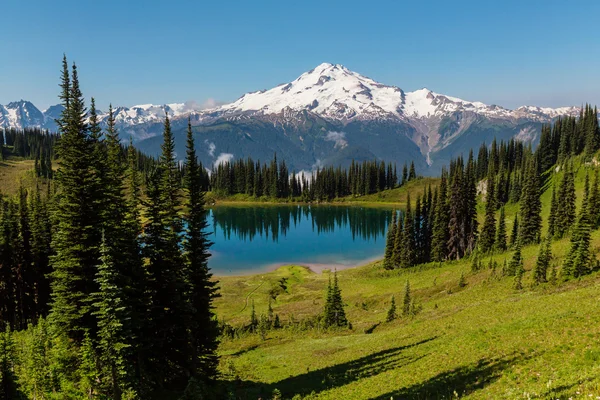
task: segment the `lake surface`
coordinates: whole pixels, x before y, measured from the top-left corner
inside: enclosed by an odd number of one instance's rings
[[[308,266],[315,270],[321,270],[325,268],[341,268],[359,265],[383,256],[386,232],[391,219],[391,209],[353,206],[328,206],[269,205],[265,206],[218,206],[211,209],[208,216],[210,239],[215,243],[211,248],[212,255],[209,260],[209,265],[215,275],[235,275],[255,273],[274,269],[279,266],[292,264]]]

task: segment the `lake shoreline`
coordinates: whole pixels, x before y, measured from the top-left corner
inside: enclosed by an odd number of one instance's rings
[[[293,267],[294,266],[304,268],[315,274],[320,274],[326,271],[352,269],[367,266],[382,259],[383,256],[378,256],[350,263],[308,263],[286,262],[274,263],[267,265],[262,270],[248,270],[247,273],[244,271],[239,271],[233,274],[224,274],[212,273],[215,278],[225,277],[227,278],[244,277],[250,277],[274,272],[281,268]],[[210,266],[210,259],[209,261],[209,268]]]

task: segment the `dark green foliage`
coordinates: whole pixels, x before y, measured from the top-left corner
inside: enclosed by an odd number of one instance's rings
[[[598,171],[595,171],[594,178],[592,186],[590,190],[590,195],[588,204],[588,215],[590,223],[593,229],[597,229],[600,225],[600,190],[598,180]]]
[[[416,174],[415,169],[414,162],[411,161],[411,163],[408,178],[409,181],[412,180],[416,179]]]
[[[93,305],[96,309],[93,314],[97,317],[98,331],[98,346],[100,358],[106,369],[107,380],[110,384],[112,399],[120,399],[123,389],[127,389],[128,385],[133,381],[133,375],[131,371],[130,343],[132,333],[129,325],[131,317],[130,310],[125,302],[127,297],[123,283],[121,273],[111,254],[115,250],[110,248],[105,235],[101,245],[101,263],[98,269],[96,280],[99,291],[93,294],[95,301]]]
[[[414,218],[411,208],[410,194],[407,194],[407,203],[404,221],[402,237],[402,247],[399,260],[401,268],[408,268],[413,266],[416,260],[415,237],[415,226],[413,218]]]
[[[557,214],[558,201],[556,195],[555,184],[552,187],[552,195],[551,200],[550,213],[548,219],[548,234],[550,237],[554,237],[556,232]]]
[[[441,177],[436,204],[434,220],[432,232],[431,257],[433,261],[442,261],[446,259],[447,255],[448,231],[448,227],[449,205],[447,197],[447,174],[445,169],[442,169]]]
[[[506,275],[511,276],[516,276],[518,270],[522,269],[523,265],[522,255],[521,250],[521,243],[519,239],[515,245],[515,248],[511,259],[507,266],[506,271]]]
[[[204,380],[213,378],[216,374],[217,360],[216,350],[218,343],[217,339],[218,333],[217,321],[212,310],[212,301],[217,295],[216,281],[212,280],[212,275],[208,267],[209,249],[212,244],[208,238],[207,226],[207,216],[205,208],[204,193],[201,187],[201,167],[198,162],[190,123],[188,120],[187,149],[185,167],[186,172],[184,183],[186,198],[187,213],[184,218],[186,224],[185,239],[183,245],[185,255],[189,302],[191,307],[189,333],[192,346],[191,352],[193,371]],[[284,191],[289,190],[284,187]]]
[[[541,243],[539,251],[538,256],[534,270],[534,282],[538,284],[543,283],[547,281],[547,272],[549,268],[550,264],[552,260],[551,245],[551,236],[550,235]]]
[[[516,245],[518,241],[519,225],[518,212],[515,216],[512,229],[510,241],[511,247]]]
[[[523,289],[522,282],[522,280],[524,273],[523,263],[521,261],[516,267],[515,275],[514,279],[513,286],[515,290],[519,290]]]
[[[0,333],[0,399],[5,400],[12,400],[25,399],[19,389],[18,383],[14,371],[17,355],[12,335],[12,331],[7,327],[5,331]]]
[[[346,169],[339,167],[326,167],[320,168],[313,172],[309,179],[304,175],[289,174],[285,161],[278,162],[276,155],[271,162],[262,164],[259,160],[255,162],[251,158],[222,163],[214,166],[209,177],[204,169],[200,169],[200,186],[205,190],[209,188],[218,195],[227,196],[237,194],[245,194],[250,196],[300,200],[310,202],[321,202],[351,195],[360,196],[379,192],[396,187],[398,177],[395,174],[396,166],[389,163],[386,168],[385,163],[374,161],[352,162],[350,168]]]
[[[486,253],[492,250],[496,239],[496,220],[495,216],[496,208],[496,199],[493,180],[491,176],[489,176],[487,184],[487,189],[485,211],[485,217],[479,240],[479,246],[482,252]]]
[[[564,263],[562,272],[565,279],[572,278],[578,278],[591,272],[591,263],[592,259],[590,251],[591,229],[592,229],[589,217],[588,210],[589,206],[588,201],[587,190],[586,188],[580,212],[570,240],[571,246]]]
[[[527,164],[523,190],[520,203],[520,223],[519,238],[522,244],[529,244],[539,242],[541,227],[541,212],[540,189],[540,185],[538,172],[536,164],[534,160],[529,160]]]
[[[393,258],[395,241],[396,237],[397,219],[397,212],[394,210],[392,213],[392,221],[388,229],[386,240],[386,245],[385,249],[383,265],[385,269],[389,270],[394,268]]]
[[[330,276],[326,297],[326,301],[324,311],[324,321],[325,327],[344,327],[349,325],[344,309],[344,306],[338,282],[337,271],[334,271],[333,278],[333,283]]]
[[[55,211],[54,216],[55,232],[52,243],[54,254],[52,258],[52,310],[50,317],[58,333],[65,333],[74,339],[82,340],[84,331],[95,331],[94,320],[91,314],[90,294],[96,292],[95,271],[99,256],[98,249],[99,240],[98,209],[93,207],[100,199],[92,199],[94,176],[91,170],[90,159],[91,151],[84,102],[79,87],[76,67],[73,66],[70,86],[68,80],[68,71],[65,63],[63,71],[62,96],[64,110],[59,123],[61,138],[58,154],[61,161],[56,177],[58,188],[55,200]]]
[[[412,297],[409,280],[408,282],[408,279],[405,286],[404,298],[403,296],[403,302],[402,315],[407,317],[410,313],[411,304],[413,300]]]
[[[575,193],[574,174],[571,166],[567,164],[558,190],[555,211],[553,232],[555,237],[560,238],[564,237],[569,231],[575,221],[576,214],[575,205]]]
[[[397,314],[395,298],[396,297],[392,296],[390,306],[387,313],[386,320],[388,322],[390,322],[396,319],[397,318]]]
[[[495,242],[495,248],[499,251],[505,251],[507,248],[507,243],[506,220],[504,208],[503,206],[500,210],[498,225]]]

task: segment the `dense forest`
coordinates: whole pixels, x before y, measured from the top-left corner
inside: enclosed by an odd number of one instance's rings
[[[589,162],[600,147],[600,134],[597,110],[587,105],[578,118],[569,117],[557,120],[554,125],[542,127],[539,147],[533,152],[531,147],[513,139],[507,143],[494,141],[489,148],[482,143],[476,160],[471,150],[466,163],[461,156],[451,162],[448,170],[443,168],[439,186],[434,189],[428,188],[422,198],[418,197],[413,206],[409,196],[407,208],[398,216],[394,213],[386,241],[384,264],[386,269],[405,268],[427,262],[453,260],[475,253],[487,254],[496,250],[503,251],[510,245],[517,249],[521,246],[540,242],[542,224],[540,195],[545,187],[552,182],[552,201],[548,224],[549,240],[571,234],[572,250],[567,267],[563,271],[566,277],[579,276],[590,271],[592,266],[589,250],[590,230],[600,227],[600,193],[597,173],[591,185],[587,176],[581,211],[576,216],[574,175],[569,157],[581,155]],[[504,206],[511,203],[520,203],[510,236],[506,230]],[[485,201],[485,215],[481,228],[477,216],[477,198],[479,194]],[[556,165],[565,172],[560,182],[551,179]],[[540,281],[546,280],[545,273],[540,275]],[[498,209],[501,214],[496,218]]]
[[[174,154],[174,145],[169,119],[165,120],[162,153],[158,160],[143,157],[132,147],[122,147],[111,107],[106,130],[100,128],[93,98],[88,111],[80,90],[77,66],[68,67],[66,57],[63,61],[60,97],[64,110],[58,122],[58,136],[36,131],[5,132],[6,150],[17,156],[34,159],[40,182],[47,181],[46,188],[21,188],[15,199],[3,197],[1,202],[0,257],[0,319],[7,327],[0,340],[1,398],[148,398],[158,392],[192,390],[206,384],[216,376],[218,328],[212,309],[212,299],[218,294],[207,263],[211,242],[207,239],[203,192],[200,184],[202,171],[197,159],[190,128],[184,168],[180,168]],[[51,159],[59,160],[56,171],[51,172]],[[19,331],[19,347],[15,343],[15,331]]]
[[[0,156],[34,159],[35,187],[20,187],[16,197],[0,196],[0,319],[7,329],[0,335],[0,398],[98,398],[129,399],[161,396],[186,398],[221,397],[224,389],[216,385],[219,336],[236,336],[236,329],[216,319],[212,305],[219,292],[208,266],[210,243],[208,236],[204,195],[208,190],[220,196],[241,195],[321,203],[346,196],[360,196],[395,188],[417,178],[414,165],[404,165],[399,175],[395,165],[378,161],[353,163],[348,170],[328,166],[306,174],[289,171],[284,160],[264,163],[250,159],[218,164],[208,170],[198,162],[192,130],[188,123],[185,162],[177,161],[169,118],[165,118],[161,156],[156,159],[142,154],[130,144],[124,146],[117,130],[111,106],[106,129],[100,127],[93,97],[87,109],[80,87],[77,67],[63,59],[60,99],[64,108],[55,134],[35,129],[5,130],[0,143]],[[581,207],[577,214],[572,156],[581,156],[591,164],[600,145],[597,109],[586,105],[578,118],[566,117],[543,127],[537,150],[517,140],[481,145],[477,155],[459,156],[442,171],[439,186],[428,188],[412,202],[408,196],[406,209],[373,226],[356,226],[356,235],[380,236],[389,220],[383,268],[390,270],[472,256],[474,270],[480,268],[478,256],[513,248],[513,258],[501,268],[505,275],[514,276],[516,289],[520,289],[523,272],[521,246],[541,243],[535,270],[536,283],[556,279],[550,247],[551,240],[570,236],[570,251],[561,271],[564,280],[590,273],[597,264],[590,250],[590,232],[600,226],[600,189],[597,175],[586,178]],[[346,316],[337,276],[334,272],[327,288],[324,311],[315,318],[301,323],[329,327],[352,327]],[[286,224],[280,225],[280,215],[251,215],[243,226],[242,236],[250,238],[258,231],[271,231],[273,239],[303,212],[298,208],[297,214],[285,216]],[[242,329],[260,333],[283,325],[276,314],[256,317],[253,306],[250,324]],[[552,184],[552,198],[547,237],[542,238],[541,192]],[[503,208],[518,203],[520,207],[511,232],[507,232]],[[405,315],[418,313],[407,281],[401,313]],[[337,223],[352,222],[353,214],[340,210]],[[484,218],[478,220],[478,198],[484,199]],[[393,298],[387,320],[396,319],[396,304]],[[318,229],[331,229],[314,214]],[[562,180],[553,179],[554,172],[563,171]],[[222,228],[226,233],[232,229],[226,222]]]

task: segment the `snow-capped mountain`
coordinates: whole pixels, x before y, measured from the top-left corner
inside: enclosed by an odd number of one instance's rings
[[[173,131],[184,130],[189,116],[199,136],[207,146],[206,155],[199,157],[206,163],[213,163],[221,153],[239,157],[270,158],[274,151],[281,153],[298,169],[326,163],[345,163],[351,158],[369,157],[402,162],[413,158],[424,169],[427,164],[442,164],[454,154],[478,146],[481,142],[516,137],[535,141],[541,125],[564,115],[577,115],[580,109],[576,107],[547,108],[525,106],[512,110],[500,106],[468,101],[423,89],[407,92],[396,86],[384,85],[338,64],[323,63],[292,81],[270,89],[245,94],[234,102],[202,111],[193,103],[179,103],[160,105],[150,104],[115,108],[117,127],[124,139],[131,136],[148,152],[157,153],[164,119],[167,114],[172,118]],[[30,102],[20,101],[0,107],[0,127],[23,127],[39,126],[52,130],[57,129],[54,120],[60,116],[62,106],[53,106],[42,113]],[[108,114],[102,112],[99,118],[104,122]]]
[[[0,127],[6,128],[15,127],[19,128],[37,126],[43,126],[45,122],[43,113],[28,101],[21,100],[19,101],[12,102],[4,106],[0,104]]]
[[[513,111],[500,106],[468,101],[435,93],[425,88],[411,92],[406,92],[395,86],[384,85],[350,70],[339,64],[324,63],[303,74],[295,80],[268,90],[259,91],[246,94],[234,102],[214,109],[214,111],[226,113],[254,112],[264,114],[277,114],[289,109],[298,111],[303,110],[310,111],[323,117],[337,120],[370,119],[381,117],[394,117],[406,120],[445,116],[462,110],[496,118],[517,118],[529,115],[543,120],[579,111],[578,107],[546,108],[525,106]]]

